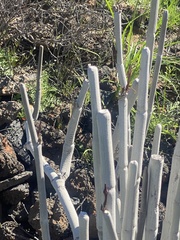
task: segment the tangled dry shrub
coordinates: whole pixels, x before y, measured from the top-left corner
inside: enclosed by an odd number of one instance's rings
[[[18,46],[25,42],[34,47],[38,47],[40,44],[44,46],[50,57],[55,63],[54,69],[57,69],[61,70],[61,77],[65,78],[69,75],[75,75],[74,71],[79,74],[86,68],[88,63],[96,64],[98,66],[112,64],[113,54],[113,19],[109,12],[105,9],[105,5],[100,1],[77,1],[73,0],[69,1],[64,0],[60,1],[56,0],[39,0],[41,1],[23,0],[21,1],[15,0],[1,2],[0,13],[0,19],[2,23],[0,28],[1,42],[3,45],[14,44]]]
[[[13,0],[3,0],[1,1],[0,2],[0,36],[1,44],[5,44],[7,42],[12,38],[16,39],[14,38],[18,37],[15,30],[17,30],[17,22],[16,20],[19,16],[21,12],[22,6],[23,1]],[[14,25],[14,26],[12,29],[12,25]]]

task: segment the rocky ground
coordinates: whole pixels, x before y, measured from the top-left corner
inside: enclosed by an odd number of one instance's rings
[[[10,100],[13,94],[19,92],[19,84],[12,79],[2,79],[0,85],[1,104],[1,110],[0,117],[1,121],[0,148],[0,206],[1,212],[0,216],[1,222],[0,235],[0,239],[8,240],[13,239],[41,239],[39,220],[39,210],[38,193],[36,181],[36,176],[34,159],[25,147],[26,139],[24,129],[24,121],[18,119],[18,114],[21,110],[22,106],[19,102]],[[92,166],[87,163],[77,159],[73,163],[70,176],[67,182],[67,189],[78,212],[82,211],[86,211],[90,217],[91,239],[95,239],[97,236],[95,225],[95,209],[94,186]],[[41,114],[40,119],[35,123],[38,127],[41,123],[41,132],[43,140],[43,154],[50,165],[58,172],[64,138],[64,132],[58,129],[53,126],[57,115],[57,111],[53,111],[49,116]],[[51,184],[46,177],[47,202],[49,217],[49,224],[52,239],[71,239],[71,233],[67,218]],[[66,119],[69,113],[69,109],[64,109],[64,118]],[[88,143],[91,141],[91,134],[89,133]]]

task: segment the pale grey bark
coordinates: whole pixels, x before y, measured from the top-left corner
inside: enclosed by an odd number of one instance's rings
[[[102,238],[102,222],[101,205],[103,201],[103,195],[102,190],[103,188],[101,178],[101,173],[102,175],[101,169],[100,162],[99,141],[97,123],[96,115],[97,117],[97,112],[101,110],[101,101],[100,97],[99,80],[99,76],[97,67],[89,65],[88,68],[88,78],[90,85],[91,100],[92,120],[93,137],[92,146],[93,150],[93,154],[94,174],[95,178],[96,206],[96,212],[97,210],[96,222],[98,233],[99,239],[101,240]]]
[[[42,67],[43,57],[44,47],[40,45],[39,52],[38,64],[37,75],[36,93],[35,96],[35,102],[33,115],[33,119],[36,120],[38,119],[40,107],[41,99],[41,83]]]
[[[30,112],[29,102],[26,90],[24,84],[21,84],[20,87],[22,99],[23,104],[27,120],[29,130],[32,141],[33,151],[33,155],[35,159],[36,171],[38,188],[39,192],[40,213],[40,224],[42,232],[42,239],[45,240],[50,240],[49,226],[48,221],[48,213],[46,203],[46,199],[45,180],[44,171],[42,161],[42,152],[41,137],[37,135],[37,133],[35,127],[34,122],[31,111]]]
[[[89,217],[86,212],[82,212],[82,210],[79,215],[79,239],[82,240],[89,240]]]
[[[145,226],[145,233],[144,231],[145,236],[144,240],[156,240],[157,238],[159,222],[159,207],[161,190],[162,178],[162,172],[164,160],[164,158],[159,155],[151,155],[151,157],[148,169],[148,191],[147,210],[147,214]]]
[[[176,194],[177,194],[178,184],[180,177],[180,127],[179,129],[178,136],[172,160],[171,172],[170,177],[168,189],[167,199],[166,208],[165,218],[163,222],[163,226],[162,231],[161,240],[170,240],[170,236],[169,236],[172,223],[173,219],[173,214],[174,202]]]

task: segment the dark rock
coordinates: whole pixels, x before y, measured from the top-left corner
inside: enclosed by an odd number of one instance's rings
[[[30,153],[24,146],[26,142],[26,138],[24,128],[23,130],[23,126],[19,120],[17,120],[19,119],[15,120],[5,129],[4,134],[6,134],[6,135],[8,139],[11,143],[14,149],[19,160],[23,163],[24,163],[29,166],[30,165],[31,165],[33,157],[32,156]]]
[[[8,210],[8,216],[12,216],[13,220],[14,218],[16,222],[20,223],[24,223],[28,221],[28,214],[29,214],[25,204],[23,202],[19,202],[15,205],[14,205],[9,209]]]
[[[1,102],[0,103],[0,126],[2,126],[4,124],[8,124],[10,123],[17,118],[18,115],[22,108],[22,105],[19,103],[15,101],[9,101],[7,102],[3,101]]]
[[[0,239],[5,240],[18,240],[23,239],[34,240],[35,238],[29,232],[25,230],[21,227],[20,227],[18,223],[14,221],[7,221],[3,223],[2,223],[0,227]]]
[[[6,179],[2,181],[0,181],[0,192],[9,188],[17,185],[23,183],[33,175],[33,172],[29,171],[24,171],[26,172],[23,172],[14,176],[14,177]]]
[[[24,171],[25,169],[23,165],[17,160],[16,154],[14,150],[9,142],[6,137],[1,134],[0,135],[0,180],[4,180]]]
[[[22,200],[23,200],[29,196],[29,184],[27,183],[23,184],[21,184],[9,190],[4,191],[1,196],[2,200],[3,203],[8,204],[14,205],[18,203]]]
[[[87,168],[84,168],[80,169],[76,169],[72,171],[69,177],[66,182],[66,187],[69,194],[72,199],[77,198],[80,200],[76,207],[77,212],[83,211],[87,213],[89,215],[90,219],[89,225],[90,227],[90,232],[89,230],[90,235],[90,239],[98,238],[97,237],[96,221],[95,194],[95,188],[93,182],[91,178],[93,174],[91,170]]]
[[[69,224],[66,216],[62,207],[62,206],[56,196],[51,198],[48,198],[46,202],[47,202],[47,207],[49,215],[49,225],[51,237],[54,240],[58,240],[62,237],[68,236],[69,232]],[[30,208],[28,219],[29,223],[35,230],[41,234],[40,229],[39,207],[39,201],[37,200],[34,205]]]
[[[19,83],[17,82],[13,79],[7,76],[3,76],[5,77],[1,77],[0,80],[0,96],[5,96],[14,94],[19,92]]]
[[[62,152],[63,145],[64,141],[64,134],[63,132],[59,130],[54,128],[54,127],[49,125],[42,121],[36,121],[36,127],[37,131],[41,133],[43,142],[42,147],[43,156],[44,156],[52,160],[57,164],[59,165],[60,163]]]

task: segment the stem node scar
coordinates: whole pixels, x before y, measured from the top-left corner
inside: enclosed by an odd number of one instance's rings
[[[103,192],[104,196],[104,201],[102,205],[101,206],[101,210],[104,212],[106,210],[107,198],[108,193],[108,189],[106,185],[105,183]]]

